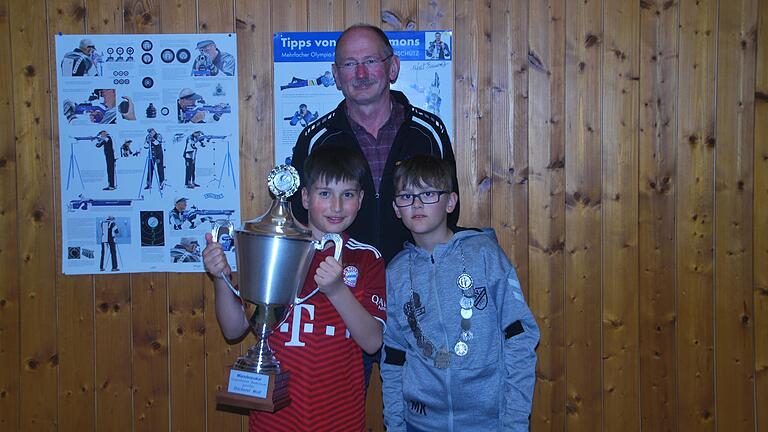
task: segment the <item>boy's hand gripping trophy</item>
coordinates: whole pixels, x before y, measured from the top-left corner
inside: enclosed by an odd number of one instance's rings
[[[335,245],[334,259],[340,260],[342,245],[342,237],[336,233],[325,234],[321,240],[314,241],[310,232],[296,223],[287,199],[298,190],[299,178],[297,171],[290,165],[279,165],[270,172],[267,180],[270,191],[275,196],[269,210],[260,217],[244,223],[241,229],[235,229],[229,220],[217,220],[212,230],[214,240],[218,242],[219,232],[234,232],[238,274],[238,290],[223,276],[224,280],[238,297],[254,305],[255,309],[249,321],[251,326],[258,338],[258,342],[249,348],[244,356],[239,357],[230,371],[228,388],[217,395],[217,403],[247,409],[273,412],[289,404],[287,389],[290,374],[282,370],[268,343],[268,337],[285,319],[293,306],[306,300],[315,294],[317,290],[301,300],[296,297],[303,285],[316,250],[322,249],[327,241],[333,241]]]

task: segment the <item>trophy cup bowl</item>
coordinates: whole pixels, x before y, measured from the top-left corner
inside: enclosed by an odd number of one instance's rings
[[[341,254],[342,238],[337,234],[327,234],[319,241],[313,240],[311,233],[296,223],[287,200],[298,189],[299,181],[298,174],[292,166],[279,165],[270,172],[268,179],[270,190],[275,196],[269,210],[258,218],[245,222],[241,228],[235,229],[229,220],[216,221],[212,230],[213,237],[216,242],[224,227],[227,233],[234,231],[239,289],[234,287],[225,276],[220,275],[235,294],[255,307],[249,323],[258,339],[257,343],[249,348],[246,354],[238,358],[231,370],[227,391],[217,394],[217,403],[254,410],[273,412],[291,403],[287,392],[289,374],[281,370],[279,362],[268,343],[269,336],[287,317],[293,306],[311,297],[317,290],[302,300],[296,297],[303,285],[316,250],[322,249],[327,241],[333,241],[335,245],[334,257],[338,260]]]

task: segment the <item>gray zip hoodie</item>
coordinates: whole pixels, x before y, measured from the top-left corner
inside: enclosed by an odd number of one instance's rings
[[[388,432],[397,431],[447,431],[527,431],[535,378],[536,347],[539,340],[539,329],[525,301],[515,270],[498,244],[493,229],[457,231],[448,243],[438,245],[431,254],[410,243],[387,266],[387,329],[384,335],[384,356],[381,368],[383,383],[384,419]],[[466,343],[466,355],[459,356],[455,348],[462,335],[462,308],[460,302],[465,292],[456,283],[462,272],[471,275],[474,287],[472,314],[468,321],[472,337]],[[443,356],[439,356],[440,351],[447,352],[450,359],[447,366]]]

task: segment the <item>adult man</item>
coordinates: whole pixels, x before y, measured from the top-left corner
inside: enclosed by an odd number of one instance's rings
[[[91,39],[81,39],[79,46],[72,51],[65,54],[61,62],[62,76],[98,76],[98,71],[93,56],[95,52],[95,46]]]
[[[182,226],[184,222],[189,222],[189,228],[193,230],[196,226],[195,221],[197,215],[194,211],[187,210],[187,197],[180,197],[175,200],[174,207],[170,212],[169,218],[174,230],[182,230]],[[193,210],[196,208],[193,205]]]
[[[102,189],[105,190],[115,190],[115,161],[116,161],[112,139],[105,129],[98,133],[96,147],[99,148],[103,148],[105,158],[107,175],[108,179],[108,185]]]
[[[426,55],[428,58],[437,59],[450,59],[450,48],[447,43],[441,41],[441,34],[438,32],[434,35],[435,39],[429,43],[429,47],[427,48]]]
[[[439,117],[411,105],[403,93],[389,89],[399,76],[400,62],[383,30],[375,26],[360,24],[346,29],[337,40],[332,70],[336,85],[345,98],[335,109],[310,125],[300,134],[293,152],[292,165],[301,173],[308,154],[315,147],[328,144],[334,144],[354,148],[362,152],[369,165],[363,184],[363,201],[357,217],[347,231],[350,236],[377,248],[387,262],[400,250],[406,240],[412,240],[411,234],[395,215],[392,204],[394,197],[393,175],[396,164],[416,154],[429,154],[449,161],[455,166],[454,156],[446,129]],[[291,196],[293,213],[302,222],[306,222],[307,216],[298,193]],[[366,385],[369,379],[372,362],[379,358],[375,356],[364,356]],[[455,228],[459,213],[458,204],[448,220],[449,227]],[[454,178],[454,186],[459,182]]]
[[[184,112],[195,108],[194,107],[198,101],[202,100],[202,96],[196,93],[191,88],[183,88],[180,92],[177,101],[177,107],[178,123],[185,123],[189,122],[194,123],[200,123],[204,122],[206,112],[202,110],[197,111],[191,118],[187,119]]]
[[[198,241],[193,238],[185,237],[181,238],[180,242],[173,247],[170,252],[171,258],[173,263],[201,262],[201,250],[200,252]]]
[[[157,169],[159,186],[162,191],[164,184],[164,160],[163,137],[153,128],[148,128],[144,148],[149,150],[148,157],[146,183],[144,189],[150,189],[152,185],[154,170]]]
[[[234,56],[228,53],[218,50],[216,44],[211,40],[203,40],[197,44],[197,48],[201,53],[195,61],[193,65],[193,69],[192,74],[196,76],[216,76],[220,72],[228,76],[233,76],[235,73],[235,60]]]
[[[403,93],[390,90],[390,84],[395,82],[399,73],[400,62],[383,31],[376,26],[356,25],[344,31],[336,43],[335,60],[332,69],[336,84],[345,97],[335,110],[322,117],[301,133],[293,150],[292,165],[302,174],[305,159],[312,148],[326,144],[337,144],[361,150],[370,166],[363,185],[364,198],[358,217],[348,230],[350,236],[377,247],[387,261],[399,251],[405,241],[411,239],[410,234],[396,217],[392,208],[394,191],[392,176],[396,164],[415,154],[431,154],[455,163],[454,156],[446,129],[441,120],[432,114],[411,105]],[[306,212],[295,194],[292,198],[293,212],[300,221],[306,221]],[[458,218],[458,207],[448,225],[454,227]]]
[[[196,157],[198,149],[198,146],[205,147],[203,139],[203,132],[198,130],[189,135],[186,140],[183,156],[185,161],[185,187],[192,189],[196,187],[200,187],[200,185],[195,183],[195,169]]]
[[[118,271],[117,255],[115,237],[119,232],[119,231],[115,222],[115,217],[110,215],[106,219],[102,220],[100,225],[101,229],[101,244],[100,267],[100,271],[105,271],[104,263],[106,248],[110,249],[111,269],[113,271]]]

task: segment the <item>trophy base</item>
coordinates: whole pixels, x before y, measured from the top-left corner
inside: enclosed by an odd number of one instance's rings
[[[291,400],[288,394],[288,384],[290,375],[287,371],[275,374],[260,374],[231,369],[228,390],[217,392],[216,399],[217,404],[243,409],[270,412],[275,412],[290,404]]]

